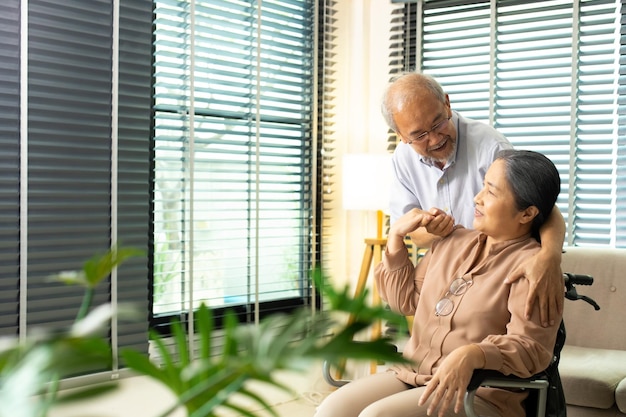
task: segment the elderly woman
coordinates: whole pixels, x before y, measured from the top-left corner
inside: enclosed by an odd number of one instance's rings
[[[539,228],[550,215],[560,190],[560,180],[558,172],[550,160],[537,152],[509,150],[502,153],[492,164],[485,176],[483,188],[475,197],[474,230],[458,227],[434,244],[417,266],[412,265],[403,237],[418,227],[425,227],[443,212],[434,208],[428,212],[415,209],[402,216],[391,227],[383,260],[375,269],[376,283],[383,299],[396,311],[414,318],[411,335],[402,353],[413,364],[394,366],[387,372],[367,376],[349,383],[328,396],[318,408],[315,417],[392,417],[463,416],[463,397],[474,369],[490,369],[526,378],[545,369],[551,361],[560,317],[552,327],[542,327],[537,306],[529,320],[524,315],[525,302],[529,289],[528,280],[522,279],[512,284],[503,284],[507,273],[540,249]],[[525,415],[522,403],[527,394],[503,389],[480,388],[477,394],[475,408],[479,415],[497,417],[521,417]]]

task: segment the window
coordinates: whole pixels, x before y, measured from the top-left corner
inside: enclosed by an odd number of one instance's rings
[[[254,322],[262,314],[310,303],[309,271],[318,254],[312,244],[317,224],[314,216],[316,169],[314,125],[315,93],[314,2],[310,0],[248,2],[235,0],[157,1],[155,5],[154,102],[154,254],[153,314],[155,326],[169,323],[171,316],[186,315],[203,303],[219,312],[226,308],[235,309],[243,321]]]
[[[0,3],[0,57],[0,107],[0,202],[0,335],[23,336],[39,327],[64,328],[74,321],[82,300],[83,290],[49,282],[48,275],[66,270],[78,270],[89,257],[106,251],[114,242],[145,251],[146,256],[131,259],[97,289],[93,304],[131,302],[141,309],[148,309],[148,265],[147,258],[150,224],[149,173],[150,169],[151,41],[152,5],[144,0],[123,0],[119,6],[119,22],[115,18],[114,1],[85,2],[81,0],[57,2],[30,0],[23,10],[21,0],[7,0]],[[115,355],[122,346],[143,351],[148,351],[148,322],[122,322],[111,322],[109,337]],[[119,369],[114,357],[114,372]]]
[[[112,244],[144,250],[146,256],[129,259],[98,290],[93,304],[129,302],[149,313],[153,291],[157,311],[167,315],[206,300],[213,306],[237,306],[247,316],[309,303],[311,295],[307,269],[322,256],[317,237],[323,200],[315,196],[322,191],[325,162],[316,157],[327,144],[320,125],[325,122],[326,109],[317,116],[317,88],[333,80],[325,74],[316,75],[328,60],[323,52],[333,46],[326,40],[314,48],[317,27],[322,34],[334,22],[325,18],[316,26],[316,9],[322,17],[332,14],[330,6],[317,6],[314,1],[264,1],[261,10],[245,1],[180,3],[139,0],[65,1],[35,0],[7,0],[0,3],[0,108],[0,323],[0,336],[23,336],[38,326],[66,327],[74,320],[83,296],[82,290],[48,282],[48,274],[79,269],[90,256],[106,251]],[[126,347],[148,352],[148,321],[113,321],[108,332],[115,357],[112,369],[102,373],[105,379],[121,371],[117,351]],[[195,42],[184,43],[194,14]],[[159,285],[150,288],[152,267]],[[212,263],[218,253],[223,264]]]
[[[600,0],[519,2],[511,0],[463,2],[458,1],[426,0],[398,8],[403,18],[395,27],[396,37],[403,40],[396,49],[395,71],[418,68],[436,77],[450,96],[452,107],[468,117],[490,123],[507,136],[516,148],[538,150],[551,158],[561,172],[562,192],[557,203],[567,222],[567,245],[625,246],[626,232],[624,226],[624,203],[626,191],[618,173],[623,170],[625,134],[623,127],[623,104],[625,93],[623,86],[623,44],[621,48],[622,62],[620,69],[620,22],[624,13],[616,0]]]

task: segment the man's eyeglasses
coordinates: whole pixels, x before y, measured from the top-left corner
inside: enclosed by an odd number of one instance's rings
[[[451,118],[451,115],[433,126],[430,130],[426,131],[419,135],[408,140],[407,144],[420,143],[424,141],[430,133],[438,133],[442,131],[446,127],[448,122]]]
[[[458,296],[463,295],[467,290],[473,283],[473,279],[465,280],[462,276],[452,281],[448,290],[441,300],[439,300],[435,307],[435,311],[437,316],[447,316],[453,311],[454,307],[454,303],[450,297],[453,295]]]

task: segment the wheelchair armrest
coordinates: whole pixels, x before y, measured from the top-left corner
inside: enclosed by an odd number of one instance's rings
[[[506,375],[494,370],[476,369],[468,385],[464,400],[464,406],[467,417],[478,417],[474,410],[474,399],[477,389],[481,386],[495,388],[513,388],[534,389],[538,390],[537,417],[544,417],[546,405],[548,388],[550,384],[545,374],[541,373],[527,378],[523,378],[512,375]]]
[[[339,378],[336,378],[332,375],[333,371],[331,362],[326,359],[323,363],[323,368],[322,370],[325,381],[330,385],[336,387],[340,387],[350,382],[350,380],[342,379],[341,376],[343,373],[343,367],[345,367],[345,360],[340,362],[339,366],[340,370],[337,374]],[[386,343],[383,350],[386,354],[391,355],[401,355],[396,345],[392,343]],[[366,342],[353,341],[353,343],[357,344]]]
[[[329,361],[325,360],[323,363],[323,376],[326,382],[330,385],[336,387],[340,387],[350,382],[350,380],[347,380],[333,377],[331,365]]]
[[[487,386],[486,382],[492,382],[493,384],[502,383],[506,385],[510,383],[525,383],[539,378],[539,376],[535,376],[527,378],[523,378],[512,375],[505,375],[498,371],[485,369],[476,369],[473,374],[468,385],[468,391],[477,389],[480,385]]]

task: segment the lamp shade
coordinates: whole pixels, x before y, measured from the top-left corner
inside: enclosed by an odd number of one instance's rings
[[[385,153],[383,154],[346,154],[343,158],[343,185],[342,189],[343,193],[343,208],[346,210],[363,210],[370,211],[387,210],[389,205],[389,195],[391,175],[391,154]]]

